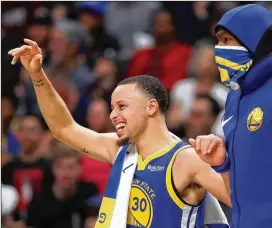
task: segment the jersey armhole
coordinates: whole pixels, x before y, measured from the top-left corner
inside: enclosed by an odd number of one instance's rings
[[[174,185],[173,177],[172,172],[172,168],[177,155],[180,152],[183,150],[192,147],[189,145],[185,145],[175,152],[167,168],[166,173],[166,188],[170,197],[177,206],[183,210],[187,204],[189,206],[196,207],[192,205],[191,205],[187,203],[180,197],[176,188]]]

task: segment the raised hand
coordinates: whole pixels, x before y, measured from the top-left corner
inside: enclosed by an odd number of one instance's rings
[[[42,52],[40,48],[38,47],[37,43],[33,41],[28,39],[24,39],[24,42],[29,45],[24,45],[18,48],[13,49],[8,52],[9,55],[13,56],[13,58],[11,64],[13,64],[13,65],[20,59],[21,62],[25,69],[31,74],[40,72],[42,68]]]
[[[190,144],[192,145],[197,153],[201,159],[212,166],[219,166],[223,164],[225,160],[226,155],[226,151],[223,139],[220,138],[212,134],[208,135],[202,136],[197,136],[196,140],[192,139],[189,139]]]

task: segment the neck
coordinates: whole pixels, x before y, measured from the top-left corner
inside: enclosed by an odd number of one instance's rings
[[[67,198],[69,198],[69,197],[74,195],[76,190],[76,184],[75,184],[71,186],[68,187],[70,188],[64,188],[59,184],[55,182],[52,187],[53,192],[56,198],[60,200]]]
[[[36,161],[40,156],[38,151],[30,152],[22,151],[22,153],[20,153],[20,158],[23,162],[30,163]]]
[[[170,40],[166,42],[164,41],[160,41],[162,42],[158,41],[156,43],[156,47],[157,49],[162,51],[169,48],[170,47],[175,43],[175,40]]]
[[[165,148],[171,144],[175,141],[168,130],[164,118],[154,118],[154,119],[150,121],[146,130],[136,142],[137,149],[142,158],[144,159],[150,155],[159,151],[160,151]]]

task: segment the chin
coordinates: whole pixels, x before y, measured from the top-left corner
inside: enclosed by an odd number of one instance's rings
[[[118,146],[122,146],[130,142],[129,137],[127,136],[122,136],[124,137],[120,137],[118,141]]]

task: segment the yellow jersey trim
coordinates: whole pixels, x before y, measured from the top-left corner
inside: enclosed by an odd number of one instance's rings
[[[169,152],[178,142],[179,142],[181,141],[179,140],[175,142],[161,151],[154,153],[150,155],[144,160],[142,158],[139,153],[138,156],[138,163],[137,170],[144,170],[150,161],[151,162],[153,160],[162,156]]]
[[[176,157],[177,156],[179,152],[183,150],[191,147],[190,145],[186,145],[180,148],[180,149],[176,151],[169,164],[167,168],[166,175],[166,187],[169,194],[169,195],[176,205],[183,210],[185,208],[185,204],[184,203],[179,197],[176,193],[173,186],[174,183],[172,183],[172,167]]]
[[[100,210],[95,226],[95,228],[106,228],[110,227],[111,220],[113,213],[115,205],[116,199],[105,197],[103,197],[102,204],[100,208]]]

